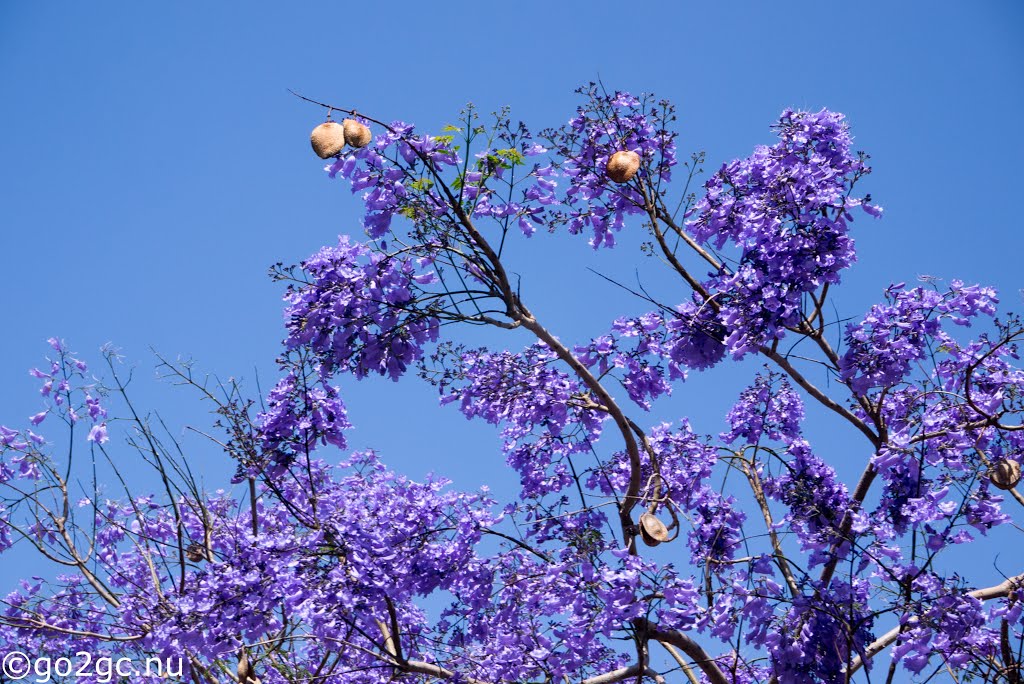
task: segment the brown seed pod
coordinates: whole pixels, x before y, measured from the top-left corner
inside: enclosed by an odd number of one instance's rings
[[[640,157],[636,152],[630,151],[617,151],[609,159],[606,166],[606,174],[613,181],[617,183],[625,183],[632,179],[638,171],[640,164]]]
[[[372,141],[372,135],[370,129],[365,125],[353,119],[348,118],[343,120],[344,137],[348,145],[355,148],[360,148],[364,147]]]
[[[199,562],[206,559],[206,552],[203,546],[194,542],[189,544],[185,551],[186,558],[191,562]]]
[[[669,536],[668,530],[664,523],[653,514],[649,512],[646,512],[639,517],[639,524],[641,537],[645,544],[649,546],[656,546],[663,542],[668,540]]]
[[[1020,465],[1017,461],[1003,458],[999,460],[991,466],[988,472],[988,476],[993,485],[1000,489],[1007,490],[1013,489],[1021,479],[1022,474]]]
[[[332,121],[327,121],[313,129],[311,136],[312,148],[320,158],[325,159],[338,155],[345,146],[345,133],[342,125]]]

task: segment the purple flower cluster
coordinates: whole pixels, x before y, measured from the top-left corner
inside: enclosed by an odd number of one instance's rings
[[[548,149],[536,142],[533,136],[523,123],[513,126],[506,117],[497,122],[493,146],[475,153],[475,170],[468,170],[457,178],[459,197],[467,212],[474,218],[489,218],[497,223],[505,233],[514,224],[525,237],[531,237],[538,227],[547,225],[550,221],[552,208],[561,203],[557,192],[559,172],[551,163],[534,162],[531,167],[526,164],[528,159],[547,153]],[[468,128],[472,123],[472,119],[465,121]]]
[[[390,230],[393,218],[398,214],[414,218],[444,215],[447,210],[444,198],[434,190],[421,190],[430,186],[430,182],[420,181],[419,189],[410,185],[445,167],[454,167],[460,163],[460,158],[448,140],[414,133],[414,127],[403,122],[396,121],[370,145],[338,159],[326,168],[331,178],[339,175],[350,180],[353,193],[366,189],[363,199],[366,209],[363,225],[371,239],[383,238]]]
[[[68,350],[64,341],[51,337],[47,342],[56,354],[56,358],[48,360],[49,366],[46,371],[35,367],[29,372],[31,376],[42,381],[39,392],[45,404],[45,409],[29,417],[28,422],[34,427],[40,425],[50,415],[58,416],[71,425],[77,424],[84,417],[90,426],[86,441],[104,444],[109,440],[106,421],[107,413],[96,393],[101,390],[87,378],[88,366],[73,352]],[[0,449],[26,452],[45,443],[45,438],[28,428],[22,432],[0,425]]]
[[[753,384],[742,392],[739,399],[726,416],[731,429],[721,436],[724,442],[731,444],[741,440],[745,444],[756,445],[763,439],[791,445],[799,436],[805,412],[803,401],[787,380],[773,373],[757,375]]]
[[[688,537],[688,546],[695,563],[701,560],[707,565],[709,572],[725,572],[728,566],[724,564],[733,559],[737,550],[742,546],[743,540],[742,526],[747,517],[740,507],[740,502],[730,494],[724,496],[709,488],[703,494],[693,505],[693,528]]]
[[[625,92],[608,93],[592,83],[576,91],[586,99],[565,127],[551,133],[552,143],[561,159],[558,166],[569,182],[563,200],[565,209],[557,215],[556,223],[566,224],[570,233],[577,234],[589,228],[593,235],[589,243],[595,248],[615,246],[614,234],[623,228],[627,216],[645,213],[649,205],[671,179],[671,168],[676,165],[676,133],[667,127],[675,118],[673,105],[665,101],[656,101],[649,94],[637,97]],[[610,157],[618,151],[632,151],[640,157],[641,163],[636,182],[618,185],[610,181],[605,169]]]
[[[655,312],[632,318],[620,318],[614,322],[612,334],[595,338],[589,345],[576,347],[575,352],[580,361],[590,369],[595,369],[602,377],[613,372],[618,376],[630,399],[645,409],[649,409],[653,400],[671,392],[670,381],[684,377],[683,372],[672,360],[663,363],[668,357],[664,318]],[[626,341],[635,340],[632,348],[627,347]]]
[[[344,431],[351,426],[347,419],[347,413],[337,388],[323,382],[316,376],[311,376],[293,368],[275,387],[269,394],[267,400],[267,410],[259,416],[263,452],[270,454],[275,466],[288,466],[299,454],[310,454],[319,443],[332,445],[340,449],[346,449]]]
[[[107,421],[108,413],[101,399],[104,390],[88,376],[88,366],[78,355],[68,349],[65,342],[57,338],[51,338],[47,342],[55,354],[44,369],[34,368],[29,371],[30,376],[41,381],[39,393],[43,403],[42,410],[27,418],[29,426],[21,430],[0,425],[0,487],[7,487],[16,493],[30,490],[47,479],[50,460],[45,452],[53,443],[39,427],[52,415],[51,421],[60,419],[70,431],[70,451],[74,450],[76,442],[81,439],[80,424],[89,426],[83,441],[103,447],[109,440]],[[13,510],[24,498],[20,495],[0,499],[0,553],[8,549],[16,542],[17,531],[10,523]],[[29,530],[33,537],[41,539],[52,538],[57,531],[51,520],[37,519]]]
[[[755,642],[763,645],[771,656],[773,673],[781,684],[810,684],[814,682],[840,683],[847,681],[845,671],[848,663],[870,643],[874,618],[870,606],[872,587],[869,581],[859,580],[853,583],[834,582],[827,593],[797,597],[792,606],[775,624],[761,632]]]
[[[808,568],[820,566],[837,554],[846,555],[852,548],[841,539],[840,527],[844,514],[851,509],[851,500],[845,485],[840,482],[834,468],[812,453],[808,444],[803,439],[792,442],[787,451],[789,456],[786,469],[780,477],[768,479],[765,486],[767,494],[785,505],[787,513],[781,523],[799,539],[802,550],[809,553]]]
[[[499,119],[493,147],[475,153],[473,167],[461,169],[455,178],[445,178],[447,172],[467,166],[457,150],[454,135],[433,136],[416,133],[412,125],[396,121],[370,146],[338,159],[326,168],[330,177],[342,176],[350,181],[353,192],[365,191],[362,197],[366,210],[363,225],[371,239],[382,239],[391,231],[395,216],[405,217],[420,226],[435,221],[450,223],[458,213],[452,201],[466,214],[475,218],[489,217],[504,226],[515,225],[528,237],[549,220],[547,207],[558,204],[556,170],[550,165],[535,164],[528,170],[520,170],[529,158],[544,154],[549,150],[537,143],[523,123],[514,127],[508,119]],[[466,110],[465,127],[447,126],[445,132],[466,135],[470,141],[475,134],[474,109]],[[513,189],[520,199],[511,200]]]
[[[385,256],[342,236],[337,247],[325,247],[301,265],[309,280],[289,287],[285,314],[288,332],[285,342],[288,349],[307,348],[319,359],[325,375],[340,371],[352,372],[358,379],[374,372],[397,380],[407,369],[410,364],[423,356],[423,346],[438,337],[438,319],[429,313],[411,307],[417,287],[435,281],[434,273],[423,269],[429,266],[429,260]]]
[[[708,480],[717,461],[716,450],[707,440],[693,431],[689,423],[684,420],[675,429],[670,423],[662,423],[653,427],[649,433],[648,444],[650,452],[645,451],[641,458],[641,479],[649,484],[642,493],[642,503],[647,505],[658,500],[665,500],[681,510],[688,510],[697,506],[710,489]],[[586,483],[589,488],[607,495],[624,490],[629,478],[629,464],[625,454],[619,452],[606,464],[593,470]]]
[[[671,345],[668,351],[669,357],[680,367],[698,370],[705,370],[711,368],[724,358],[726,351],[725,341],[726,329],[717,319],[713,308],[707,305],[685,302],[676,307],[675,315],[666,322],[666,332]]]
[[[671,393],[673,382],[685,379],[687,369],[706,370],[720,361],[725,356],[724,330],[714,319],[714,310],[687,302],[677,307],[675,312],[649,312],[638,316],[620,318],[614,321],[610,334],[597,337],[587,345],[578,345],[574,351],[583,364],[604,376],[612,372],[619,378],[630,399],[646,410],[651,408],[652,402],[660,397]]]
[[[816,113],[786,110],[775,125],[780,141],[772,146],[759,146],[752,156],[725,164],[706,184],[706,192],[690,212],[697,215],[688,222],[696,240],[720,250],[728,244],[740,250],[736,267],[713,275],[706,284],[721,307],[720,323],[728,329],[727,347],[738,357],[755,350],[759,345],[782,336],[785,328],[800,324],[804,296],[824,285],[839,283],[841,272],[855,261],[854,243],[848,234],[852,208],[859,206],[874,216],[881,213],[865,199],[850,197],[854,183],[870,171],[863,158],[851,150],[852,140],[843,115],[825,110]]]
[[[921,673],[928,665],[933,655],[938,654],[950,667],[960,668],[972,660],[996,656],[999,652],[998,632],[988,626],[991,617],[980,601],[965,592],[962,583],[946,579],[931,573],[923,573],[913,581],[913,590],[921,599],[914,604],[923,608],[909,612],[900,619],[906,628],[893,650],[892,658],[914,674]]]
[[[993,289],[976,286],[965,286],[961,281],[953,281],[947,293],[921,287],[908,289],[902,283],[891,286],[886,292],[886,303],[874,305],[861,322],[848,326],[846,333],[847,350],[840,363],[841,376],[855,394],[862,395],[872,388],[889,387],[900,383],[910,371],[913,363],[924,358],[929,342],[940,332],[942,319],[947,318],[959,325],[969,325],[971,319],[981,314],[994,315],[997,298]]]
[[[573,483],[569,459],[572,455],[591,450],[599,437],[605,416],[588,405],[587,396],[578,382],[559,369],[553,351],[541,345],[535,345],[518,354],[508,352],[496,353],[480,350],[463,352],[441,403],[457,402],[462,413],[469,419],[480,418],[491,424],[502,426],[503,448],[509,464],[520,473],[523,498],[539,497],[560,491]]]

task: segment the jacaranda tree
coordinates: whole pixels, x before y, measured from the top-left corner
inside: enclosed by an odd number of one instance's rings
[[[199,378],[186,363],[162,362],[164,375],[193,388],[219,415],[209,438],[237,468],[232,491],[205,491],[167,429],[132,402],[128,378],[111,352],[102,378],[57,338],[47,365],[33,371],[49,406],[22,428],[0,428],[1,546],[6,564],[31,553],[56,567],[50,577],[27,579],[3,600],[0,645],[36,654],[183,657],[189,682],[550,682],[683,681],[722,684],[966,679],[1021,682],[1023,573],[974,584],[938,561],[945,554],[997,555],[988,531],[1012,523],[1024,499],[1016,490],[1024,444],[1024,374],[1015,364],[1024,326],[1014,314],[997,315],[994,290],[960,282],[891,285],[870,311],[842,320],[829,298],[856,257],[851,226],[882,214],[860,187],[871,170],[840,113],[786,110],[772,127],[776,140],[706,176],[698,193],[688,189],[703,162],[700,154],[678,162],[672,104],[591,85],[580,89],[581,104],[565,126],[536,132],[500,113],[484,119],[471,107],[437,136],[318,102],[347,121],[318,129],[314,141],[331,177],[348,183],[365,206],[364,235],[347,234],[296,266],[271,269],[287,291],[280,381],[262,398]],[[386,468],[375,453],[346,451],[347,412],[336,383],[346,375],[432,383],[450,409],[495,426],[504,458],[519,480],[518,498],[452,492],[444,479],[414,482]],[[644,232],[645,270],[661,263],[678,282],[678,296],[665,302],[642,291],[650,312],[615,318],[593,339],[566,339],[526,301],[505,247],[540,230],[576,233],[594,249],[612,249],[620,232]],[[643,414],[672,392],[685,398],[687,374],[712,373],[749,356],[764,365],[735,400],[722,434],[700,434],[687,418],[650,425]],[[807,407],[859,438],[858,478],[843,482],[828,444],[810,444],[802,427]],[[465,344],[464,326],[485,326],[532,337],[526,348],[476,348]],[[129,456],[153,466],[153,494],[140,495],[120,474]]]

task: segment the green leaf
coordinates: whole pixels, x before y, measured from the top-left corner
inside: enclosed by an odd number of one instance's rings
[[[504,158],[504,160],[513,165],[520,165],[524,163],[525,159],[524,155],[519,150],[512,148],[508,148],[506,149],[502,149],[496,150],[495,154]]]
[[[435,182],[431,179],[426,177],[422,177],[409,183],[409,189],[419,192],[424,192],[429,191],[433,186]]]

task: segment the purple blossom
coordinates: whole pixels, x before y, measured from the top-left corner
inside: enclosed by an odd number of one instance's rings
[[[87,437],[87,441],[96,443],[102,445],[109,441],[108,430],[105,422],[92,425]]]
[[[307,347],[319,358],[325,373],[346,370],[361,378],[371,373],[386,375],[397,381],[410,364],[423,356],[423,345],[438,338],[438,319],[428,313],[403,309],[413,298],[419,280],[428,280],[428,274],[419,271],[416,261],[406,258],[391,258],[373,252],[366,246],[352,243],[344,235],[336,248],[325,248],[301,264],[310,281],[289,287],[285,314],[289,333],[285,343],[289,349]]]
[[[725,343],[737,358],[757,349],[760,344],[782,337],[786,328],[800,324],[804,296],[824,285],[840,283],[840,274],[856,260],[853,242],[849,236],[850,208],[865,202],[850,196],[854,183],[870,171],[863,156],[851,152],[852,139],[843,115],[824,110],[814,113],[786,109],[775,126],[780,140],[776,145],[758,147],[752,156],[726,164],[705,184],[705,193],[690,213],[696,216],[688,222],[697,240],[720,250],[728,244],[739,252],[737,266],[712,275],[704,286],[714,292],[721,308],[720,321],[730,331]]]
[[[577,234],[589,229],[593,235],[589,243],[595,249],[615,246],[615,232],[622,230],[627,216],[644,213],[644,192],[658,192],[662,184],[671,181],[671,168],[676,165],[676,133],[667,127],[675,117],[672,105],[665,101],[657,101],[650,95],[635,97],[623,92],[605,93],[594,83],[577,90],[586,100],[565,126],[551,134],[553,144],[562,160],[559,164],[560,171],[569,180],[563,201],[565,208],[556,215],[555,224],[566,224],[570,233]],[[616,185],[607,178],[605,170],[608,160],[616,151],[636,152],[642,160],[638,177],[645,183],[646,191],[633,184]]]
[[[941,319],[948,318],[959,325],[969,325],[971,319],[981,314],[993,315],[998,300],[993,290],[976,286],[965,287],[961,281],[953,281],[947,294],[921,287],[907,290],[904,284],[893,285],[886,292],[886,303],[873,306],[861,322],[849,325],[846,332],[847,350],[841,362],[842,377],[856,394],[861,395],[873,388],[890,386],[900,383],[910,370],[912,363],[923,358],[929,340],[935,338],[941,329]]]
[[[758,444],[762,439],[791,444],[799,437],[804,416],[804,403],[786,379],[770,373],[765,375],[757,374],[754,384],[743,391],[739,400],[730,411],[727,417],[731,429],[722,435],[722,439],[730,444],[740,440],[747,444]]]

